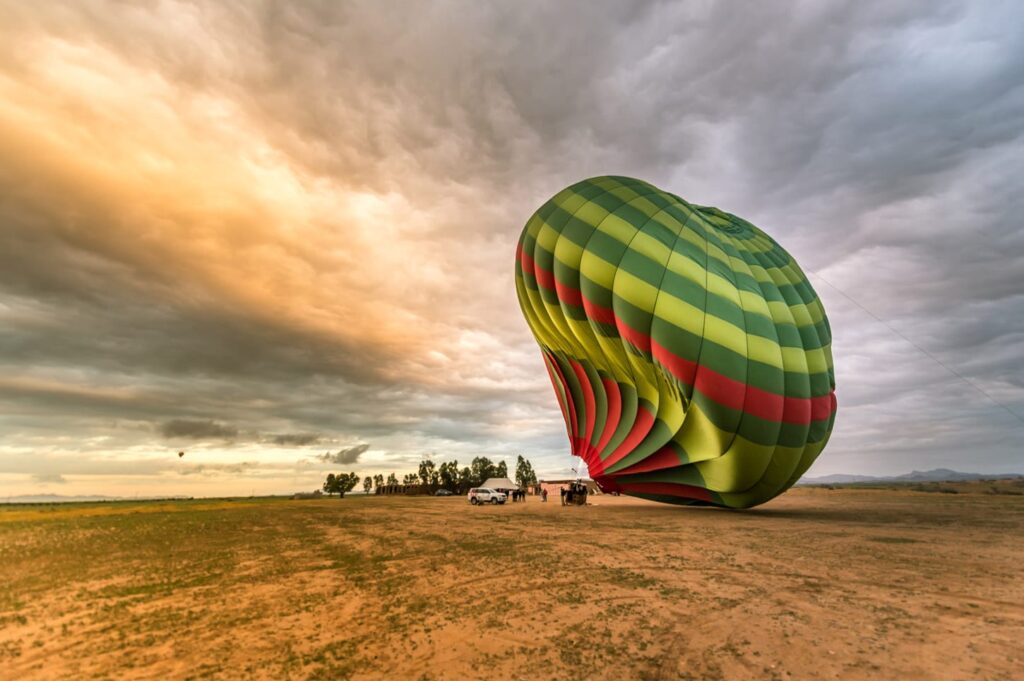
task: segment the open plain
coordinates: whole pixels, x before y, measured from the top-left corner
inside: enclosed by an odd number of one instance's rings
[[[0,507],[0,678],[444,678],[791,679],[834,678],[1017,679],[1024,661],[1024,496],[985,485],[961,485],[956,494],[904,490],[798,488],[759,509],[743,512],[674,507],[625,498],[595,497],[592,506],[561,508],[557,499],[475,509],[461,498],[379,497],[311,500],[254,499]]]

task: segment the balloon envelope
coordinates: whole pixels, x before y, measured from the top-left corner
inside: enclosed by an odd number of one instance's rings
[[[624,177],[597,177],[574,184],[549,199],[528,221],[518,243],[515,268],[517,293],[524,315],[539,344],[564,417],[573,454],[582,457],[600,488],[665,502],[743,508],[765,502],[789,488],[811,465],[830,437],[836,411],[830,329],[821,302],[793,258],[770,237],[749,222],[715,208],[697,206],[642,181]]]

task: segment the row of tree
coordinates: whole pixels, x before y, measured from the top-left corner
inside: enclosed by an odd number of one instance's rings
[[[363,491],[369,494],[375,489],[382,490],[399,486],[410,487],[419,486],[421,493],[432,494],[439,489],[446,489],[457,494],[465,494],[470,488],[482,485],[487,478],[508,478],[510,473],[504,460],[496,464],[486,457],[473,458],[471,465],[461,468],[456,460],[436,464],[428,458],[420,462],[418,472],[406,474],[400,481],[394,472],[386,478],[383,474],[362,478]],[[359,476],[355,473],[330,473],[323,486],[323,491],[329,495],[337,494],[341,497],[359,484]],[[531,463],[519,454],[516,465],[515,482],[521,489],[538,482]]]

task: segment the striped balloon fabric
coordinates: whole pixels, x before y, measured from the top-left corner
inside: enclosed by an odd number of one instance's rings
[[[697,206],[640,180],[610,176],[588,179],[559,192],[531,217],[521,235],[516,254],[516,286],[521,308],[541,348],[566,423],[573,454],[582,457],[601,489],[665,502],[746,508],[765,502],[789,488],[810,466],[830,438],[836,411],[830,329],[821,302],[795,261],[771,238],[750,223],[715,208]]]

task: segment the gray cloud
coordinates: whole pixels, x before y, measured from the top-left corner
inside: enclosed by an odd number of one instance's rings
[[[322,435],[315,433],[286,433],[274,435],[268,439],[274,444],[285,446],[305,446],[320,443],[323,439]]]
[[[65,484],[67,481],[62,475],[54,473],[38,473],[33,475],[32,476],[32,480],[37,483],[46,484]]]
[[[834,331],[840,412],[832,442],[813,472],[895,473],[937,465],[993,472],[1015,466],[1021,423],[890,330],[894,328],[1017,413],[1024,413],[1024,204],[1024,30],[1011,4],[904,1],[775,5],[591,2],[496,7],[455,2],[390,9],[378,3],[271,6],[200,2],[172,22],[168,7],[130,13],[16,4],[5,10],[0,46],[0,81],[27,85],[0,92],[0,146],[0,434],[0,459],[86,451],[97,457],[164,446],[163,437],[285,447],[370,439],[375,445],[359,466],[413,465],[422,450],[461,460],[527,450],[539,472],[566,468],[565,431],[533,341],[520,316],[512,285],[511,256],[522,223],[551,193],[580,178],[608,172],[640,176],[698,203],[718,205],[763,226],[798,258],[827,306]],[[80,123],[67,137],[96,139],[95,167],[76,172],[64,156],[31,143],[24,125],[40,105],[33,93],[55,89]],[[74,72],[104,75],[129,91],[128,102],[94,88],[85,97],[45,65],[80,58]],[[192,185],[180,178],[219,159],[241,159],[271,176],[269,196],[249,191],[251,177],[226,164]],[[165,469],[139,461],[135,469],[156,477]],[[62,43],[82,49],[64,54],[39,51]],[[165,185],[174,201],[146,189]],[[152,117],[159,135],[138,127]]]
[[[195,439],[199,440],[210,439],[220,439],[229,440],[235,438],[238,434],[237,428],[210,420],[196,420],[174,419],[160,426],[160,433],[165,437],[173,439]]]
[[[245,473],[259,467],[258,463],[250,462],[240,462],[232,464],[199,464],[179,467],[176,472],[180,475],[185,476],[201,475],[205,476],[236,475]],[[279,475],[279,470],[274,472]]]
[[[345,448],[333,453],[329,452],[317,457],[321,461],[329,463],[342,464],[353,464],[358,462],[360,456],[368,450],[370,446],[369,444],[360,444]]]

